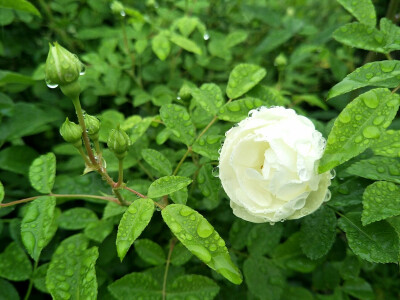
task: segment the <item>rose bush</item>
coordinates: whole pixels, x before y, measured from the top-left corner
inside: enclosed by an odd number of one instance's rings
[[[288,219],[297,219],[314,212],[322,203],[330,198],[329,186],[331,181],[330,171],[319,175],[317,171],[319,161],[322,156],[326,142],[321,133],[316,130],[312,122],[305,117],[297,115],[294,110],[281,107],[267,108],[263,107],[250,112],[249,117],[245,119],[226,133],[226,138],[220,153],[219,175],[224,189],[231,200],[230,204],[235,215],[245,220],[257,223],[266,222],[276,222]]]

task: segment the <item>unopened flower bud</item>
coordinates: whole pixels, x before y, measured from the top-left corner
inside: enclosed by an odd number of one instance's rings
[[[81,141],[82,133],[82,128],[77,124],[73,122],[69,121],[68,117],[66,120],[62,125],[60,129],[60,133],[64,140],[69,143],[73,144],[76,147],[80,147],[82,144],[82,139]]]
[[[118,1],[113,1],[111,4],[111,9],[114,14],[119,14],[124,17],[125,16],[125,12],[124,7],[122,3]]]
[[[278,67],[278,68],[282,68],[286,66],[287,64],[287,60],[286,56],[282,53],[280,54],[275,58],[274,65]]]
[[[87,132],[89,136],[93,141],[98,140],[100,127],[100,122],[96,117],[86,114],[84,116],[85,125],[86,125]]]
[[[118,159],[122,159],[126,156],[130,143],[130,139],[128,135],[118,126],[118,128],[116,129],[112,129],[110,132],[107,143],[108,148],[115,154]]]
[[[70,52],[55,41],[54,45],[50,44],[50,48],[46,62],[45,71],[45,77],[46,83],[49,87],[54,88],[58,86],[68,85],[72,83],[78,79],[80,75],[84,73],[84,67],[83,63],[79,60],[77,56]]]
[[[183,84],[181,88],[180,89],[178,94],[181,99],[187,101],[185,100],[189,100],[191,97],[192,88],[187,84]]]

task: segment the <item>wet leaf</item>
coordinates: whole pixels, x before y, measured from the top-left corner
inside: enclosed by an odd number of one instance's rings
[[[353,164],[345,170],[350,174],[357,176],[374,180],[382,180],[400,183],[400,158],[395,158],[381,157],[377,156],[364,160],[362,160]]]
[[[52,257],[46,277],[46,287],[54,299],[97,299],[97,281],[96,277],[95,264],[99,254],[96,246],[88,249],[89,241],[83,234],[78,234],[69,237],[61,242]]]
[[[335,121],[327,141],[327,145],[319,166],[319,172],[323,173],[339,165],[362,152],[376,142],[380,136],[391,123],[396,114],[399,107],[399,95],[391,93],[388,89],[379,88],[367,92],[359,96],[346,106]]]
[[[50,152],[35,159],[30,166],[29,171],[29,177],[31,184],[38,192],[45,193],[51,193],[55,181],[56,167],[56,158],[54,154]]]
[[[382,263],[397,262],[399,250],[399,242],[397,234],[393,228],[385,221],[381,221],[365,226],[361,225],[361,213],[355,212],[351,212],[339,219],[338,224],[341,229],[345,232],[349,245],[353,252],[361,258],[371,262]]]
[[[338,0],[339,3],[348,11],[360,22],[367,25],[374,27],[376,26],[376,17],[375,8],[371,0],[356,0],[358,1],[350,0]]]
[[[148,197],[155,198],[170,194],[183,188],[189,185],[192,181],[190,178],[179,176],[164,176],[154,181],[150,186],[148,190]]]
[[[32,266],[30,261],[24,250],[20,248],[16,242],[10,243],[0,255],[0,277],[13,281],[23,281],[29,279],[32,272]]]
[[[34,260],[37,261],[43,248],[48,244],[53,237],[57,229],[57,226],[54,213],[56,204],[56,197],[43,196],[36,199],[29,204],[21,224],[21,235],[22,241],[25,247]]]
[[[162,216],[165,222],[174,234],[180,241],[191,252],[210,267],[222,275],[234,284],[239,284],[243,281],[239,270],[232,262],[224,241],[207,220],[196,211],[187,206],[178,204],[171,204],[162,210]]]
[[[263,101],[257,98],[246,97],[246,98],[236,100],[232,102],[226,104],[220,108],[217,115],[220,120],[224,120],[230,122],[239,122],[244,119],[248,117],[249,111],[265,105]]]
[[[152,199],[146,198],[141,198],[134,201],[129,207],[124,214],[119,224],[118,229],[117,238],[116,242],[118,255],[121,260],[122,261],[129,249],[133,243],[140,235],[149,223],[152,217],[154,210],[154,203]]]
[[[375,182],[367,187],[363,195],[363,207],[362,218],[361,218],[363,225],[367,225],[373,222],[379,221],[386,218],[394,216],[400,215],[400,188],[396,184],[389,182],[383,181]]]
[[[163,154],[156,150],[152,149],[143,149],[141,153],[144,160],[152,167],[158,171],[163,175],[171,175],[172,173],[172,166],[170,162]]]
[[[226,92],[229,98],[235,99],[241,96],[247,92],[260,82],[266,75],[267,71],[263,68],[259,66],[250,64],[239,64],[234,68],[230,74],[227,88]]]

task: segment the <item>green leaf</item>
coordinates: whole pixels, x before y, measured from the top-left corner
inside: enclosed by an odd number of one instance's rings
[[[372,145],[371,148],[376,155],[388,157],[399,157],[400,151],[400,131],[390,130],[385,131],[387,132],[382,133],[380,137],[377,142]]]
[[[24,250],[20,248],[16,242],[11,242],[0,255],[0,276],[8,280],[15,281],[23,281],[29,279],[32,272],[32,266],[30,261]]]
[[[165,253],[164,252],[162,248],[156,243],[151,240],[147,239],[141,239],[135,241],[135,249],[140,258],[144,260],[146,262],[152,265],[163,265],[166,261]]]
[[[230,74],[227,88],[226,92],[229,98],[235,99],[241,96],[250,90],[255,86],[266,76],[267,72],[265,69],[259,66],[250,64],[239,64],[234,68]]]
[[[177,24],[178,28],[182,35],[183,35],[186,37],[190,35],[195,29],[199,22],[199,20],[195,17],[190,17],[184,16],[176,21],[176,26]]]
[[[357,278],[360,272],[360,261],[356,256],[352,255],[348,255],[341,263],[340,269],[339,269],[341,277],[346,280],[351,279]]]
[[[366,226],[362,226],[361,221],[361,213],[355,212],[351,212],[339,219],[338,224],[341,229],[345,232],[350,247],[355,254],[364,259],[370,262],[381,263],[397,262],[399,250],[399,242],[397,234],[393,228],[385,221],[376,222]]]
[[[5,300],[11,299],[14,300],[19,300],[20,298],[20,297],[17,291],[13,285],[9,282],[5,280],[1,279],[0,280],[0,299]]]
[[[116,216],[122,215],[127,209],[127,207],[119,205],[119,204],[112,202],[107,202],[107,203],[104,209],[103,216],[102,218],[104,219],[108,219],[113,217]]]
[[[148,190],[148,197],[153,198],[155,198],[170,194],[183,188],[189,185],[192,181],[190,178],[179,176],[164,176],[154,181],[150,186]]]
[[[390,20],[386,18],[381,18],[380,23],[380,29],[386,36],[386,48],[389,51],[399,50],[400,48],[400,41],[399,37],[400,33],[400,27],[396,25]]]
[[[203,196],[207,198],[202,201],[206,209],[214,209],[220,202],[219,192],[221,188],[221,184],[219,178],[214,177],[212,173],[213,173],[213,167],[209,164],[204,164],[200,169],[198,174],[197,181],[199,188],[203,195]]]
[[[153,37],[152,41],[151,41],[153,53],[154,52],[160,60],[164,61],[168,56],[170,52],[171,48],[170,43],[168,39],[165,34],[161,33]]]
[[[239,122],[244,119],[248,117],[249,110],[255,109],[265,104],[261,99],[255,98],[246,97],[246,98],[241,99],[225,104],[218,112],[218,119],[223,120],[230,122]]]
[[[283,293],[281,297],[281,300],[290,300],[294,299],[301,300],[313,300],[315,299],[312,293],[307,289],[303,287],[298,286],[286,285],[284,289]]]
[[[86,237],[99,243],[102,243],[107,236],[110,235],[114,228],[113,224],[111,221],[107,220],[99,220],[90,223],[86,226],[84,230],[84,234]]]
[[[51,193],[55,181],[56,167],[56,158],[54,154],[50,152],[44,155],[42,155],[35,159],[30,166],[29,171],[29,179],[31,183],[32,187],[34,187],[38,192],[43,193]]]
[[[278,245],[273,251],[271,255],[274,260],[275,264],[284,269],[290,269],[298,272],[305,273],[309,273],[313,271],[316,267],[318,265],[318,261],[310,259],[306,257],[301,249],[301,232],[297,232],[291,235],[285,242]]]
[[[381,157],[377,156],[364,160],[359,161],[353,164],[345,170],[350,174],[357,176],[374,180],[384,180],[393,182],[400,183],[400,158],[395,158]]]
[[[134,201],[129,207],[124,214],[119,224],[116,242],[118,255],[121,260],[122,261],[130,247],[148,225],[152,217],[154,210],[154,204],[152,199],[146,198],[141,198]]]
[[[336,237],[336,228],[337,222],[335,214],[333,210],[325,206],[323,206],[312,214],[302,219],[301,228],[301,235],[300,239],[301,241],[300,245],[305,255],[311,259],[318,259],[327,254],[334,242]]]
[[[342,43],[348,46],[366,50],[373,51],[381,53],[388,53],[389,51],[385,48],[386,44],[386,37],[384,33],[373,27],[360,23],[355,22],[343,25],[336,30],[333,34],[333,38]]]
[[[183,36],[176,34],[171,34],[170,39],[170,41],[187,51],[191,52],[195,54],[202,55],[202,51],[201,49],[196,43],[189,39]]]
[[[132,144],[133,144],[146,132],[154,118],[152,117],[148,117],[143,119],[132,128],[131,132],[130,137]]]
[[[52,257],[46,277],[46,285],[48,290],[54,299],[97,299],[97,281],[96,277],[95,264],[99,254],[96,246],[88,249],[89,241],[83,234],[78,234],[69,237],[61,242],[54,253]]]
[[[49,293],[46,286],[46,276],[50,263],[46,263],[41,265],[34,271],[33,278],[33,283],[35,288],[44,293]]]
[[[268,224],[258,224],[254,225],[250,232],[248,233],[247,238],[247,247],[250,254],[254,256],[262,256],[269,253],[279,244],[283,231],[283,227],[280,223],[272,225]]]
[[[345,77],[342,81],[337,84],[329,91],[327,99],[329,99],[346,93],[363,87],[370,86],[393,88],[400,84],[400,79],[398,78],[400,74],[400,62],[396,60],[387,60],[385,61],[380,61],[368,63],[362,66],[351,73]]]
[[[186,204],[188,196],[188,191],[187,187],[185,187],[180,190],[174,192],[170,194],[170,197],[173,202],[177,204]]]
[[[231,48],[245,41],[248,37],[248,32],[241,30],[235,30],[227,35],[224,41],[225,48],[226,47]]]
[[[143,273],[132,273],[122,277],[114,282],[108,286],[108,289],[114,297],[118,300],[138,299],[149,300],[162,300],[162,292],[160,287],[155,279],[151,275]]]
[[[243,281],[240,272],[231,260],[224,241],[207,220],[197,212],[187,206],[178,204],[171,204],[162,210],[162,216],[165,222],[174,234],[188,250],[213,269],[235,284],[239,284]]]
[[[363,195],[363,210],[361,219],[364,226],[373,222],[379,221],[386,218],[394,216],[400,215],[400,188],[395,184],[390,182],[382,181],[378,181],[380,182],[375,182],[367,187]]]
[[[200,275],[184,275],[175,279],[172,283],[167,290],[167,299],[173,300],[202,299],[214,299],[219,292],[220,288],[214,281],[207,277]]]
[[[37,157],[37,153],[32,148],[25,146],[12,146],[6,148],[0,152],[0,169],[24,175],[28,174],[29,166],[30,164],[35,157]]]
[[[41,251],[50,241],[53,237],[58,227],[56,226],[54,212],[56,204],[56,197],[43,196],[36,199],[29,204],[21,224],[21,235],[22,241],[25,247],[34,260],[38,261]]]
[[[374,6],[371,0],[359,0],[355,1],[349,0],[336,0],[348,11],[360,22],[367,25],[374,27],[376,26],[376,15]]]
[[[275,266],[273,262],[261,256],[257,257],[250,256],[244,263],[243,268],[246,284],[251,292],[256,296],[262,299],[275,300],[279,300],[283,291],[285,279],[279,268]]]
[[[76,207],[62,212],[61,216],[57,220],[60,228],[70,230],[78,230],[83,229],[91,223],[97,221],[98,219],[96,215],[92,210],[82,207]]]
[[[163,154],[156,150],[152,149],[144,149],[141,151],[143,159],[152,167],[158,171],[163,175],[171,175],[172,173],[172,166],[170,162]]]
[[[251,223],[238,218],[235,218],[235,220],[230,230],[229,235],[229,239],[231,243],[233,248],[239,250],[243,249],[246,245],[248,241],[248,236],[254,225]]]
[[[379,88],[367,92],[359,96],[346,106],[335,121],[327,141],[327,146],[319,166],[319,172],[323,173],[337,166],[362,152],[371,145],[375,143],[380,136],[391,123],[396,114],[399,107],[399,95],[391,93],[388,89]]]
[[[185,108],[179,105],[173,104],[163,105],[160,109],[160,116],[164,123],[166,127],[170,129],[183,143],[187,145],[191,145],[194,140],[195,136],[195,128],[193,124],[189,114]]]
[[[183,265],[189,261],[192,257],[192,253],[181,243],[178,242],[174,247],[170,260],[172,265],[179,266]]]
[[[7,84],[14,84],[31,85],[35,83],[35,81],[31,77],[14,72],[4,70],[0,70],[0,86],[3,86]],[[2,2],[6,0],[0,0],[0,7],[2,3]]]
[[[41,15],[37,8],[29,2],[25,0],[0,0],[0,8],[8,8],[33,14],[38,16],[41,17]]]
[[[221,147],[221,143],[224,138],[224,136],[220,135],[204,135],[197,140],[196,140],[192,147],[192,150],[197,153],[209,158],[212,160],[218,160],[219,156],[218,152],[222,146]]]
[[[372,288],[370,284],[362,278],[354,278],[356,279],[351,279],[344,282],[342,289],[345,293],[357,299],[370,300],[376,299],[376,297]]]
[[[211,114],[216,115],[218,111],[224,103],[224,100],[221,89],[217,85],[213,83],[206,83],[201,86],[200,89],[193,89],[191,92],[193,98],[194,98],[195,102],[199,104],[202,108]]]

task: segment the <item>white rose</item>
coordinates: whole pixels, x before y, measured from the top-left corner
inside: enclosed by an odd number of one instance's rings
[[[294,110],[282,107],[262,108],[251,111],[248,117],[226,133],[226,138],[220,153],[219,175],[224,189],[231,200],[230,204],[235,215],[245,220],[257,223],[282,221],[286,219],[297,219],[314,212],[325,201],[330,200],[330,193],[328,189],[331,182],[331,176],[330,171],[319,175],[317,171],[319,161],[322,156],[326,142],[321,133],[316,130],[312,122],[305,117],[297,115]]]

